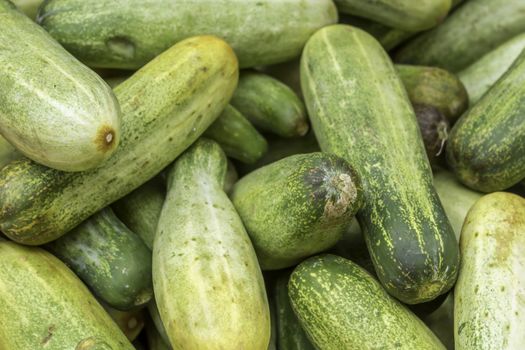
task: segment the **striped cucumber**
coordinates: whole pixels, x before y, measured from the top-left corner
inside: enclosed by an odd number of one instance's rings
[[[454,233],[432,184],[432,176],[414,113],[402,84],[389,58],[377,41],[363,30],[344,25],[336,25],[323,28],[311,37],[304,50],[301,63],[301,81],[307,107],[316,136],[323,151],[333,153],[346,159],[359,173],[363,182],[364,206],[357,215],[379,278],[389,293],[408,304],[422,303],[433,299],[449,290],[456,280],[458,261],[458,248]]]
[[[26,247],[7,241],[0,241],[0,350],[24,350],[47,349],[67,350],[72,349],[109,349],[130,350],[134,349],[122,332],[78,278],[63,263],[46,251],[35,247]]]
[[[523,121],[525,117],[525,51],[523,51],[510,68],[476,104],[464,115],[460,119],[452,129],[447,148],[447,161],[460,181],[471,188],[483,192],[492,192],[509,188],[525,178],[525,125]]]
[[[522,349],[525,344],[525,275],[523,271],[525,261],[525,199],[514,194],[497,192],[484,196],[474,204],[468,215],[461,234],[461,249],[462,259],[459,278],[455,288],[454,328],[456,350],[472,349],[480,350],[505,349]]]
[[[117,310],[102,302],[100,302],[106,311],[111,317],[119,327],[121,331],[125,334],[129,341],[134,341],[142,331],[145,325],[145,317],[146,313],[144,308],[140,308],[132,310],[126,311]]]
[[[66,173],[47,168],[26,160],[16,161],[3,168],[0,174],[0,229],[12,239],[20,243],[36,245],[46,243],[59,237],[96,212],[127,194],[157,174],[198,138],[223,110],[235,89],[238,76],[237,62],[234,53],[224,41],[211,36],[202,36],[183,40],[156,58],[115,89],[124,117],[121,143],[114,155],[105,162],[104,166],[87,172]]]
[[[234,207],[223,190],[227,164],[225,156],[219,145],[210,140],[200,139],[176,161],[168,175],[168,193],[157,228],[153,253],[153,275],[155,295],[161,318],[174,349],[240,349],[267,350],[270,338],[270,317],[263,279],[251,242]]]

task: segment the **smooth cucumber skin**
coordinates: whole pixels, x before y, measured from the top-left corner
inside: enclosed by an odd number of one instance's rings
[[[156,0],[146,2],[138,0],[100,0],[95,3],[81,0],[52,0],[46,2],[39,12],[38,22],[71,53],[90,66],[96,67],[137,69],[174,44],[188,37],[207,34],[215,35],[222,38],[232,46],[238,58],[241,68],[273,64],[289,60],[300,55],[303,46],[311,34],[325,25],[336,23],[338,18],[336,7],[331,0],[250,0],[240,1],[220,0],[210,1]]]
[[[129,230],[116,216],[109,207],[95,214],[65,235],[47,245],[48,249],[71,268],[86,284],[94,293],[98,297],[111,306],[121,310],[127,310],[144,305],[149,302],[153,295],[151,271],[151,252],[138,235]]]
[[[78,173],[64,173],[24,160],[13,162],[0,171],[0,229],[13,240],[26,244],[35,245],[49,242],[64,234],[96,212],[132,191],[161,171],[200,136],[222,111],[233,93],[238,77],[237,61],[232,49],[223,41],[213,36],[201,36],[188,39],[177,44],[156,58],[115,89],[123,113],[122,136],[120,145],[112,157],[105,162],[104,166],[90,171]]]
[[[59,350],[84,349],[110,349],[133,350],[133,347],[111,318],[83,284],[63,263],[49,253],[39,248],[22,246],[10,241],[0,241],[0,350],[24,350],[47,349]]]
[[[250,237],[262,269],[269,270],[281,269],[295,265],[306,257],[325,250],[336,244],[341,238],[346,227],[362,204],[362,196],[361,181],[357,173],[344,159],[327,153],[317,152],[291,156],[258,169],[243,177],[235,184],[230,197]]]
[[[176,161],[168,175],[168,193],[157,228],[153,253],[153,275],[155,295],[161,318],[173,349],[240,349],[267,350],[270,338],[270,316],[264,283],[254,250],[240,218],[223,189],[227,163],[225,155],[218,144],[211,140],[200,139]]]
[[[9,1],[0,0],[0,20],[3,29],[0,33],[0,84],[2,88],[0,95],[0,133],[23,154],[41,164],[64,171],[82,171],[96,167],[114,153],[120,140],[121,118],[119,105],[112,91],[98,75],[79,62],[43,30],[26,16],[15,9]]]
[[[12,146],[5,138],[0,135],[0,169],[14,160],[19,159],[23,157],[23,155]]]
[[[525,2],[521,0],[469,0],[459,7],[439,26],[417,37],[399,50],[396,56],[396,61],[403,63],[440,67],[455,73],[467,67],[483,55],[509,39],[525,31]]]
[[[313,129],[322,150],[343,157],[354,167],[360,176],[363,184],[364,206],[358,211],[357,216],[378,276],[388,292],[405,303],[414,304],[429,301],[449,290],[456,280],[458,261],[458,248],[454,233],[432,184],[432,176],[415,116],[403,86],[389,58],[377,41],[363,30],[344,25],[336,25],[323,28],[311,37],[304,50],[301,63],[301,83]]]
[[[249,120],[253,125],[262,130],[284,137],[304,136],[307,132],[309,128],[308,121],[304,105],[303,103],[290,87],[271,77],[263,73],[249,71],[241,73],[238,86],[231,100],[231,104]]]
[[[364,350],[371,349],[445,349],[437,337],[413,314],[404,306],[389,295],[375,279],[363,269],[349,260],[333,255],[326,254],[313,257],[301,263],[292,274],[288,285],[290,302],[294,311],[315,347],[321,350],[360,349]]]
[[[522,349],[525,345],[525,275],[523,271],[525,264],[525,257],[523,253],[525,249],[525,198],[509,193],[497,192],[483,196],[469,212],[461,234],[461,250],[462,258],[459,278],[455,288],[454,328],[456,350],[474,349],[478,350],[507,349]]]
[[[476,104],[465,114],[461,118],[452,129],[447,147],[447,162],[461,182],[475,190],[483,192],[492,192],[506,189],[518,183],[525,178],[525,51],[523,51],[510,68]]]

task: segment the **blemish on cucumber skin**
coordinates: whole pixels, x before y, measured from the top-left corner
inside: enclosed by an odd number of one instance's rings
[[[110,51],[111,51],[116,55],[122,58],[127,59],[132,59],[135,57],[136,49],[135,44],[130,39],[123,36],[117,36],[109,38],[106,42],[106,45]]]
[[[104,153],[112,149],[116,146],[117,137],[115,131],[112,127],[107,125],[104,125],[98,130],[95,142],[98,150]]]

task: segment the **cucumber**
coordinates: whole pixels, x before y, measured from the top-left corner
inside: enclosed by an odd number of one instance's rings
[[[38,22],[71,53],[90,66],[97,67],[137,69],[177,42],[194,35],[211,34],[222,38],[233,47],[242,68],[272,64],[289,60],[300,55],[303,46],[312,33],[323,26],[337,22],[337,10],[331,0],[289,0],[285,1],[271,0],[256,0],[234,1],[227,0],[205,1],[188,1],[154,0],[146,2],[139,0],[116,1],[108,0],[99,0],[95,3],[81,0],[50,0],[43,5],[38,16]]]
[[[129,76],[127,75],[125,76],[115,76],[107,78],[105,78],[106,83],[113,89],[114,89],[119,85],[129,78]]]
[[[120,146],[113,156],[105,162],[104,166],[90,171],[78,173],[66,173],[47,168],[26,160],[16,161],[3,168],[0,174],[0,230],[17,242],[33,245],[47,243],[64,234],[96,212],[127,194],[150,179],[168,165],[185,149],[196,140],[219,115],[232,95],[238,78],[237,62],[234,53],[224,41],[211,36],[201,36],[184,40],[159,56],[114,90],[123,110],[123,130]]]
[[[349,260],[333,255],[326,254],[310,258],[299,265],[292,273],[288,286],[291,305],[301,324],[316,348],[325,350],[358,349],[444,349],[437,337],[413,314],[400,303],[388,295],[378,282],[362,268]]]
[[[4,138],[0,135],[0,169],[14,160],[19,159],[23,157],[23,155],[19,152]]]
[[[363,30],[344,25],[336,25],[323,28],[311,37],[304,49],[301,64],[301,81],[307,107],[312,125],[322,150],[342,157],[355,167],[363,182],[364,206],[356,213],[375,267],[380,280],[389,293],[407,304],[414,304],[429,301],[449,290],[455,282],[458,265],[458,248],[454,233],[432,184],[432,176],[414,113],[402,84],[389,58],[377,41]]]
[[[347,225],[360,207],[362,203],[361,181],[356,172],[344,159],[325,153],[318,152],[308,154],[291,156],[256,170],[242,178],[235,184],[230,197],[249,234],[262,270],[274,270],[293,266],[305,258],[329,248],[339,241]]]
[[[292,89],[279,81],[265,74],[251,71],[249,72],[243,72],[240,77],[238,86],[231,100],[231,104],[258,128],[264,131],[270,132],[283,137],[304,136],[307,132],[309,127],[305,109],[303,103],[293,91]]]
[[[162,339],[162,338],[152,322],[148,322],[146,326],[146,331],[148,343],[148,346],[149,350],[168,350],[172,348]]]
[[[26,247],[7,241],[0,241],[0,350],[69,349],[115,349],[130,350],[134,348],[110,317],[82,283],[63,263],[46,251],[35,247]]]
[[[462,230],[460,243],[462,258],[459,278],[455,288],[454,329],[456,350],[468,349],[521,349],[525,343],[525,334],[524,330],[525,320],[525,277],[523,273],[525,242],[525,199],[514,194],[498,192],[486,195],[476,202],[469,212]]]
[[[33,20],[36,20],[36,16],[39,8],[40,6],[43,2],[43,0],[11,0],[12,3],[22,12],[27,16]]]
[[[510,68],[478,102],[464,115],[460,119],[452,129],[447,148],[447,162],[461,182],[473,189],[483,192],[492,192],[501,190],[511,187],[525,178],[525,125],[523,121],[525,117],[525,51],[523,51]]]
[[[420,35],[398,51],[396,58],[397,62],[431,66],[435,66],[443,68],[455,73],[467,67],[483,55],[509,39],[525,31],[525,2],[521,0],[469,0],[452,13],[444,23],[433,29]]]
[[[223,188],[224,192],[228,194],[229,195],[234,185],[237,181],[239,177],[235,166],[232,161],[228,158],[227,170],[226,174]]]
[[[454,307],[454,302],[453,293],[450,292],[444,302],[438,309],[427,315],[422,316],[421,319],[428,327],[441,341],[448,350],[454,350],[454,323],[453,319]]]
[[[102,302],[100,303],[119,327],[121,331],[125,334],[129,341],[133,341],[136,339],[143,329],[145,324],[145,308],[140,308],[133,310],[125,311],[117,310]]]
[[[103,80],[68,53],[41,28],[15,8],[9,1],[0,0],[0,19],[3,29],[0,33],[0,85],[2,89],[0,95],[0,133],[15,147],[26,156],[41,164],[64,171],[76,171],[87,170],[98,166],[116,150],[120,137],[120,108],[111,90]]]
[[[226,157],[218,144],[210,140],[200,139],[176,161],[168,175],[168,193],[157,228],[153,253],[153,278],[156,301],[171,344],[176,349],[240,349],[267,350],[270,338],[270,317],[263,279],[253,247],[238,215],[223,189],[227,163]]]
[[[475,104],[506,71],[512,64],[518,56],[525,48],[525,32],[507,41],[485,55],[457,74],[468,92],[469,100],[471,105]]]
[[[94,293],[98,297],[111,306],[120,310],[127,310],[147,304],[153,295],[151,271],[151,253],[140,237],[128,229],[115,215],[111,209],[107,207],[94,215],[65,235],[47,245],[47,249],[69,266],[86,284]]]
[[[151,320],[153,323],[158,333],[166,344],[169,344],[169,340],[164,326],[160,317],[159,311],[157,306],[156,303],[155,299],[152,299],[148,305],[147,307]]]

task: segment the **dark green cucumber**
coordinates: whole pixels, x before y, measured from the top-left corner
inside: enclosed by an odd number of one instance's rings
[[[17,242],[34,245],[46,243],[64,234],[98,211],[129,193],[156,175],[197,139],[218,116],[225,107],[235,88],[238,76],[237,60],[232,50],[224,41],[212,36],[199,36],[182,41],[157,57],[115,89],[123,113],[122,134],[120,145],[111,158],[106,161],[103,167],[84,172],[66,173],[44,167],[28,160],[16,161],[3,168],[0,174],[0,230]]]
[[[145,308],[140,308],[127,311],[123,311],[115,309],[111,307],[103,302],[100,303],[119,327],[121,331],[125,334],[129,341],[133,341],[136,339],[143,329],[145,324],[145,317],[146,315]]]
[[[94,293],[98,297],[112,307],[122,310],[127,310],[144,305],[151,299],[153,294],[151,272],[151,253],[140,237],[128,229],[115,215],[112,210],[108,207],[92,216],[67,234],[48,244],[47,248],[70,267],[86,284]]]
[[[319,255],[311,258],[301,263],[291,275],[288,287],[291,304],[294,311],[313,344],[319,349],[328,350],[353,349],[409,349],[427,350],[445,349],[437,338],[413,313],[389,295],[375,279],[359,266],[349,260],[333,255]]]
[[[0,135],[0,169],[14,160],[19,159],[23,157],[23,155],[14,148],[5,138]]]
[[[422,34],[411,41],[397,53],[396,58],[398,62],[421,65],[441,67],[455,73],[467,67],[483,55],[509,39],[525,31],[525,0],[470,0],[461,6],[448,17],[444,23],[433,29]]]
[[[344,159],[326,153],[317,152],[308,154],[291,156],[251,172],[236,183],[231,194],[231,199],[244,224],[254,246],[262,270],[281,269],[295,265],[305,258],[329,248],[337,243],[346,227],[362,204],[361,182],[356,172]]]
[[[460,119],[452,129],[447,148],[447,161],[460,181],[469,187],[482,192],[492,192],[506,189],[525,179],[525,51],[523,51],[510,68],[474,106],[464,115]]]
[[[303,103],[293,91],[289,87],[264,73],[251,72],[243,72],[240,77],[238,86],[231,100],[231,104],[258,128],[278,135],[284,137],[302,136],[306,134],[309,127],[305,109]]]
[[[359,173],[363,182],[364,206],[357,215],[378,276],[387,291],[405,303],[414,304],[431,300],[449,290],[455,282],[458,265],[458,248],[454,233],[432,184],[432,173],[426,156],[415,116],[404,88],[387,54],[374,38],[362,30],[344,25],[336,25],[323,28],[311,37],[304,49],[301,64],[301,83],[312,125],[322,150],[344,157]]]

